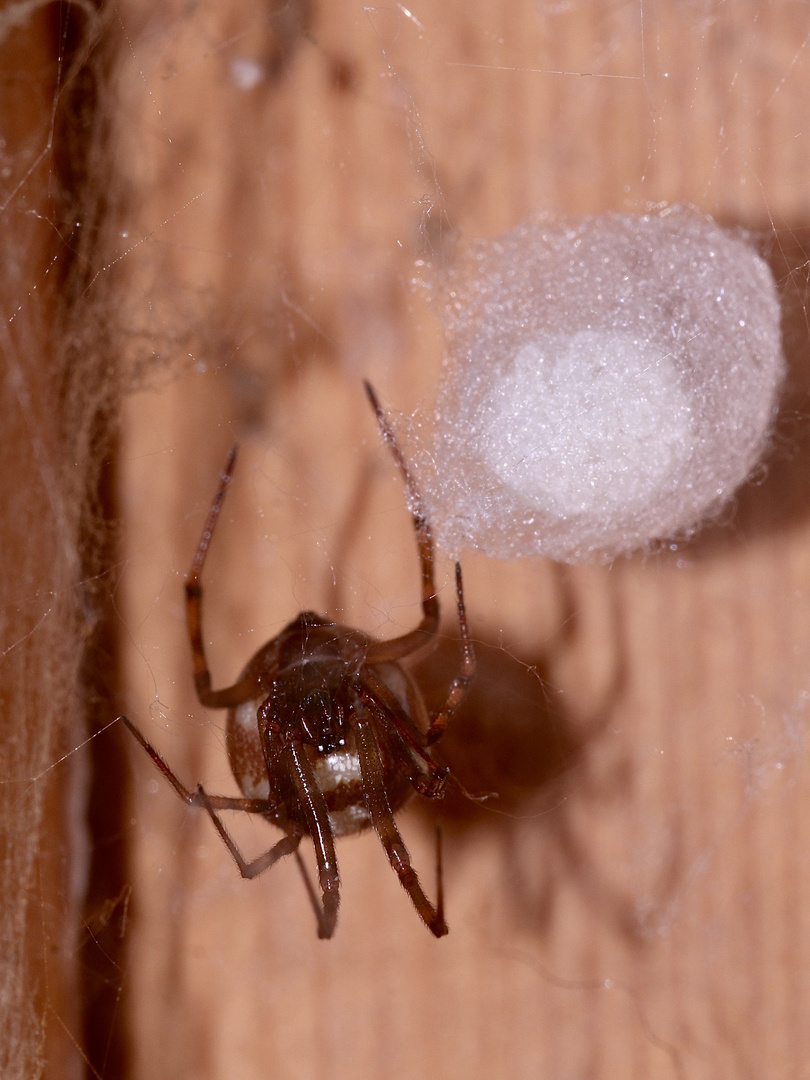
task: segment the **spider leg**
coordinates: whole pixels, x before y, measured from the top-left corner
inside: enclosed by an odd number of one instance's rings
[[[296,798],[306,820],[306,830],[312,838],[318,869],[318,882],[321,892],[321,902],[317,897],[305,873],[305,884],[318,919],[318,936],[323,939],[333,936],[338,913],[340,881],[332,827],[324,794],[318,786],[301,738],[297,733],[294,720],[282,727],[275,713],[280,705],[275,692],[271,692],[257,711],[259,730],[269,774],[281,771],[290,783],[289,797]],[[282,794],[282,802],[288,800]]]
[[[204,799],[200,797],[200,788],[193,791],[185,787],[170,767],[139,730],[125,715],[118,717],[133,735],[148,754],[156,766],[169,782],[177,793],[188,805],[195,806],[212,807],[219,809],[239,810],[244,812],[264,814],[271,813],[275,810],[275,804],[269,800],[224,796],[211,796],[204,792]]]
[[[430,931],[438,938],[449,932],[444,916],[440,842],[437,838],[437,902],[435,907],[429,901],[420,884],[416,872],[412,866],[407,848],[397,828],[388,800],[384,784],[382,763],[378,744],[370,721],[358,711],[356,717],[360,763],[367,804],[373,825],[387,854],[390,863],[410,897],[418,913]]]
[[[418,546],[421,573],[423,618],[416,629],[392,640],[372,643],[367,649],[366,662],[372,664],[398,660],[425,645],[426,639],[436,634],[439,618],[439,605],[436,593],[434,571],[434,549],[431,530],[424,512],[421,496],[387,418],[371,385],[366,381],[364,385],[383,438],[390,449],[405,482]],[[463,653],[462,671],[454,681],[445,704],[426,731],[427,746],[440,738],[450,718],[462,700],[474,675],[475,661],[467,625],[460,564],[456,562],[455,571],[458,613]]]
[[[429,757],[424,756],[425,771],[420,771],[406,747],[400,742],[388,740],[389,749],[416,792],[424,798],[437,799],[444,797],[449,771],[447,767],[439,765]]]
[[[207,811],[228,851],[230,851],[233,861],[239,868],[239,872],[243,878],[254,878],[262,874],[286,855],[292,855],[301,841],[302,833],[288,833],[263,854],[248,862],[238,847],[214,808],[214,799],[206,793],[201,783],[193,794],[198,798],[197,805],[202,807]],[[234,809],[228,806],[223,809]]]
[[[197,800],[196,804],[206,809],[220,836],[237,865],[242,877],[246,879],[253,879],[274,865],[280,858],[296,852],[302,838],[302,832],[293,832],[285,835],[270,849],[251,861],[245,860],[235,842],[223,825],[214,808],[215,802],[221,805],[221,800],[210,797],[199,784],[194,794]],[[230,809],[235,807],[229,807],[222,807]]]
[[[463,591],[463,584],[460,564],[456,561],[455,570],[458,615],[462,648],[462,665],[461,670],[452,683],[446,701],[428,728],[425,737],[429,747],[441,737],[449,721],[463,700],[475,675],[475,657],[473,647],[469,637]]]
[[[416,725],[402,711],[390,690],[368,665],[373,646],[368,650],[364,677],[376,696],[384,702],[386,711],[390,713],[403,737],[426,762],[432,761],[424,752],[424,748],[433,745],[443,735],[448,723],[462,702],[475,675],[475,656],[468,629],[460,564],[456,562],[455,566],[458,612],[462,650],[462,663],[461,670],[452,683],[445,702],[434,719],[430,721],[420,697],[414,695],[410,700],[410,706],[417,721]],[[424,730],[420,729],[419,722],[424,722]]]
[[[230,687],[214,691],[211,686],[211,677],[206,658],[202,630],[202,592],[201,575],[206,556],[223,503],[227,488],[230,483],[238,452],[238,446],[234,446],[230,451],[193,560],[185,582],[187,625],[192,654],[194,681],[198,698],[205,707],[214,708],[234,707],[249,699],[256,690],[253,679],[244,679]]]
[[[355,692],[367,705],[372,721],[375,715],[382,713],[390,720],[396,731],[397,738],[377,729],[376,736],[379,742],[384,740],[388,749],[407,776],[411,784],[420,795],[430,798],[440,798],[444,793],[448,770],[435,762],[424,745],[424,734],[416,727],[386,684],[370,668],[363,669],[363,682],[356,684]],[[409,705],[421,716],[427,714],[420,697],[415,694]],[[414,753],[424,762],[425,772],[421,772],[413,758]]]
[[[309,873],[301,855],[300,850],[296,850],[294,854],[301,874],[306,892],[317,921],[319,938],[325,939],[330,937],[334,929],[334,924],[330,932],[326,921],[324,908],[319,899]]]
[[[319,904],[313,890],[312,894],[318,919],[318,937],[324,939],[331,938],[334,932],[338,911],[340,882],[332,828],[324,795],[318,787],[302,743],[299,739],[288,737],[286,745],[294,778],[307,823],[307,828],[313,842],[318,868],[318,881],[322,898]]]
[[[181,798],[190,805],[205,808],[244,878],[256,877],[271,866],[280,858],[295,851],[300,843],[302,833],[294,833],[283,836],[272,849],[250,862],[246,861],[222,823],[215,811],[219,809],[237,810],[245,812],[266,814],[274,810],[274,804],[267,800],[222,796],[210,796],[200,784],[193,792],[186,788],[163,759],[145,738],[136,726],[125,716],[119,717],[145,750]]]
[[[415,651],[426,644],[428,638],[435,634],[439,619],[439,605],[436,593],[434,577],[434,551],[431,530],[423,509],[422,499],[387,418],[371,385],[366,381],[364,386],[375,415],[383,439],[388,446],[403,477],[412,514],[418,549],[421,574],[421,584],[423,616],[417,628],[397,638],[383,642],[374,642],[368,649],[367,662],[374,663],[396,660]]]

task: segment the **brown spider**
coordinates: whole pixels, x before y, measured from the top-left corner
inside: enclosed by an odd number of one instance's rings
[[[432,758],[429,748],[440,738],[474,675],[474,655],[467,628],[460,566],[456,562],[455,573],[463,663],[438,714],[431,720],[417,684],[399,662],[427,644],[437,631],[440,607],[435,593],[433,541],[411,473],[370,384],[364,384],[383,437],[393,455],[406,484],[419,551],[423,616],[417,628],[393,640],[379,641],[361,632],[304,611],[252,657],[234,686],[212,690],[201,627],[202,569],[238,452],[232,448],[186,581],[187,619],[197,696],[206,708],[227,708],[227,747],[231,767],[244,798],[208,795],[200,784],[190,792],[129,719],[120,717],[185,803],[205,808],[244,878],[256,877],[285,855],[295,854],[317,919],[319,938],[331,938],[336,925],[340,883],[334,838],[373,827],[420,917],[437,938],[447,933],[443,910],[440,839],[437,833],[437,900],[435,908],[423,891],[393,817],[415,791],[429,799],[443,796],[448,772]],[[286,835],[262,855],[246,862],[216,811],[236,810],[263,815]],[[305,834],[312,838],[317,861],[320,901],[297,850]]]

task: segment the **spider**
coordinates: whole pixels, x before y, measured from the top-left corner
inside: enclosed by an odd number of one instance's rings
[[[204,708],[228,708],[226,741],[231,768],[244,797],[209,795],[201,785],[188,790],[128,717],[120,717],[185,803],[205,809],[244,878],[256,878],[286,855],[295,854],[317,921],[318,937],[332,937],[338,916],[340,881],[334,839],[373,827],[391,864],[424,923],[437,938],[448,933],[443,907],[440,833],[436,841],[437,899],[434,907],[423,890],[393,816],[414,792],[431,799],[443,797],[449,772],[430,754],[473,679],[475,660],[467,626],[460,564],[454,565],[462,657],[460,669],[439,712],[431,719],[416,681],[400,662],[430,642],[437,630],[440,611],[434,583],[433,540],[413,478],[372,387],[364,385],[382,435],[404,480],[413,516],[421,572],[422,618],[417,628],[391,640],[382,641],[305,610],[253,656],[233,686],[213,690],[202,635],[202,570],[238,454],[235,446],[229,455],[185,584],[187,620],[196,693]],[[269,850],[248,862],[217,814],[224,809],[262,815],[285,833]],[[320,898],[302,861],[298,846],[307,834],[313,840]]]

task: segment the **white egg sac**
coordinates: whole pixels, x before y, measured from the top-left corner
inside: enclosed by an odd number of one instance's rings
[[[689,210],[675,209],[641,216],[611,214],[572,220],[542,220],[522,225],[500,239],[475,243],[448,277],[448,349],[429,447],[416,455],[416,467],[439,544],[451,554],[472,546],[502,559],[539,554],[570,562],[597,554],[609,557],[665,539],[687,536],[723,505],[749,474],[767,444],[784,373],[778,297],[770,270],[746,239]]]

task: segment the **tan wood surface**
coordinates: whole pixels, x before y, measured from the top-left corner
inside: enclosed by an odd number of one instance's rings
[[[810,12],[795,3],[424,3],[367,7],[354,3],[152,5],[131,0],[110,21],[108,158],[116,228],[98,271],[117,282],[112,320],[121,361],[140,373],[125,405],[119,457],[120,573],[113,595],[127,711],[188,784],[235,794],[223,749],[223,717],[194,703],[181,588],[227,448],[238,439],[243,452],[206,571],[206,631],[216,683],[232,682],[249,656],[302,608],[318,608],[385,638],[418,621],[418,570],[401,485],[377,437],[359,380],[370,377],[389,406],[406,414],[431,400],[442,352],[435,297],[458,238],[496,235],[534,212],[585,213],[685,202],[758,234],[783,294],[790,381],[772,463],[722,523],[677,550],[600,567],[464,558],[469,614],[481,669],[469,707],[447,740],[447,757],[469,790],[502,792],[484,807],[459,799],[401,817],[416,866],[432,890],[433,821],[443,822],[449,938],[436,942],[419,922],[372,834],[340,845],[343,901],[335,940],[321,943],[293,862],[244,883],[203,815],[184,808],[134,745],[125,750],[131,797],[123,828],[131,859],[120,1007],[134,1077],[401,1080],[801,1077],[810,1069],[810,773],[805,732],[810,703],[810,562],[805,315]],[[436,696],[458,653],[449,565],[439,560],[445,638],[425,679]],[[263,851],[274,835],[261,821],[234,827],[247,850]]]
[[[788,304],[800,311],[805,277],[795,231],[805,224],[810,16],[792,4],[431,4],[366,8],[342,2],[299,13],[307,32],[265,9],[176,8],[157,48],[147,33],[122,60],[121,170],[134,175],[144,203],[129,232],[151,240],[129,256],[131,320],[147,320],[172,375],[127,402],[121,461],[126,550],[119,602],[131,711],[184,778],[231,792],[219,715],[208,715],[192,701],[180,587],[225,450],[237,438],[244,451],[208,571],[207,629],[217,681],[231,681],[252,651],[303,607],[325,608],[379,636],[398,634],[418,619],[416,563],[400,486],[376,436],[358,381],[370,376],[388,403],[406,412],[430,400],[440,354],[440,330],[429,300],[455,236],[495,235],[536,210],[582,213],[682,201],[762,233]],[[539,562],[507,565],[466,558],[470,619],[482,663],[476,694],[447,751],[469,787],[507,795],[486,809],[456,802],[444,811],[449,938],[436,943],[418,922],[372,835],[340,845],[344,901],[336,939],[320,943],[293,863],[245,884],[201,815],[188,812],[133,750],[133,893],[126,994],[138,1077],[522,1078],[800,1076],[809,1067],[810,783],[805,735],[810,671],[810,612],[805,439],[794,424],[762,484],[744,492],[732,524],[660,557],[563,571]],[[402,819],[418,867],[431,882],[431,814],[413,810]],[[789,408],[802,412],[806,324],[788,326],[795,384]],[[237,85],[234,64],[255,61],[266,76],[250,91]],[[255,824],[239,834],[253,852],[269,844],[269,830]],[[439,568],[448,635],[455,634],[446,564]],[[453,668],[453,644],[442,650],[437,681]]]

